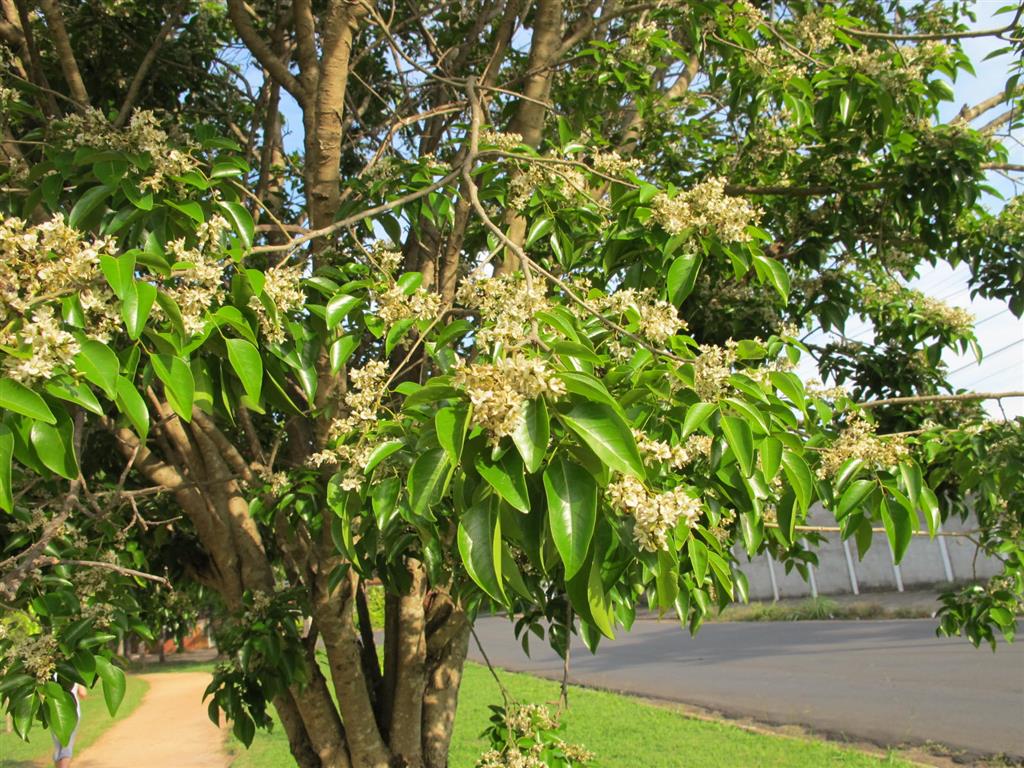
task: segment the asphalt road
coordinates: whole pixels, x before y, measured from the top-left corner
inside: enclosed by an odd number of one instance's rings
[[[1001,753],[1024,758],[1024,644],[1000,645],[995,655],[988,648],[975,649],[965,640],[934,637],[934,619],[870,621],[821,621],[708,624],[692,639],[672,621],[637,620],[632,632],[602,643],[593,657],[578,640],[572,649],[571,682],[707,707],[731,716],[749,717],[772,724],[800,724],[824,732],[888,746],[936,742],[973,754]],[[531,637],[532,659],[525,656],[506,618],[479,619],[475,631],[494,666],[561,678],[562,663],[546,645]],[[471,642],[471,658],[480,662],[479,652]]]

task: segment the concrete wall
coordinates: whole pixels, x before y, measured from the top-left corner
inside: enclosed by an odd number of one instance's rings
[[[965,537],[942,536],[931,539],[927,536],[914,536],[900,564],[894,566],[891,548],[884,533],[876,533],[871,546],[863,559],[859,559],[856,543],[851,540],[844,543],[837,533],[826,533],[824,542],[814,548],[820,563],[811,569],[811,577],[806,582],[796,570],[786,575],[783,565],[764,554],[749,560],[741,545],[736,550],[740,568],[748,578],[750,599],[772,599],[855,593],[878,590],[900,591],[942,583],[960,582],[987,578],[1001,571],[999,561],[977,552],[975,545]],[[835,526],[835,520],[828,511],[816,505],[809,513],[807,525]],[[965,521],[954,519],[946,522],[943,530],[954,532],[977,530],[977,521],[972,515]],[[921,519],[918,530],[927,531]]]

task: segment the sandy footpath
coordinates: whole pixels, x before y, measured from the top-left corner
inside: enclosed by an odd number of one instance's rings
[[[224,733],[211,723],[201,697],[211,677],[205,672],[182,672],[178,673],[146,674],[141,676],[150,686],[138,708],[126,718],[116,723],[74,761],[74,768],[222,768],[229,764],[223,748]]]

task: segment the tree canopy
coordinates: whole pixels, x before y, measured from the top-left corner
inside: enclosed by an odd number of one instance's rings
[[[101,684],[112,711],[125,691],[110,641],[166,620],[160,590],[202,589],[220,602],[222,663],[208,691],[212,717],[223,711],[245,743],[276,709],[298,766],[444,767],[471,625],[479,611],[507,610],[524,642],[539,636],[564,654],[574,633],[591,649],[628,628],[646,603],[695,632],[708,614],[747,594],[743,562],[763,551],[804,573],[822,536],[805,525],[810,506],[821,503],[862,554],[884,535],[898,563],[914,534],[935,536],[949,515],[977,515],[976,545],[1004,563],[999,576],[945,595],[938,630],[980,643],[1013,636],[1024,589],[1024,484],[1019,469],[1024,423],[986,419],[982,393],[954,392],[942,353],[977,349],[972,317],[906,285],[929,264],[969,264],[972,290],[1024,314],[1023,205],[1014,197],[995,215],[982,205],[990,173],[1016,174],[1000,136],[1020,124],[1019,68],[945,123],[937,116],[957,77],[973,68],[960,41],[984,34],[1024,54],[1023,6],[1007,8],[1001,28],[971,31],[964,2],[759,3],[482,0],[432,5],[341,0],[183,2],[1,0],[0,187],[0,600],[13,618],[0,626],[0,696],[22,734],[37,720],[64,736],[75,723],[69,683]],[[554,738],[544,713],[498,709],[485,765],[580,765],[586,755]],[[381,658],[367,608],[366,584],[379,581],[387,593]],[[868,344],[842,335],[854,316],[874,325]],[[796,373],[809,358],[829,386]]]

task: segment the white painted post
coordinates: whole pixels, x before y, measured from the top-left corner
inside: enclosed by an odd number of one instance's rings
[[[773,559],[767,550],[765,554],[767,561],[769,574],[773,595],[773,602],[777,602],[780,598],[779,590],[774,570],[774,566]]]
[[[937,537],[945,575],[947,582],[953,583],[955,579],[951,561],[947,546],[946,538],[942,535],[942,525],[940,520],[937,527],[938,536]]]
[[[818,596],[818,591],[815,574],[815,568],[813,564],[808,564],[809,585],[810,587],[812,598],[816,599]],[[805,545],[806,541],[804,541]]]
[[[894,575],[897,589],[900,593],[904,592],[904,586],[900,566],[895,561],[895,555],[891,543],[886,536],[886,540],[889,548]]]
[[[854,595],[859,595],[859,587],[853,560],[848,540],[844,539],[842,542],[844,552],[847,565],[848,574],[850,581],[852,591]]]

